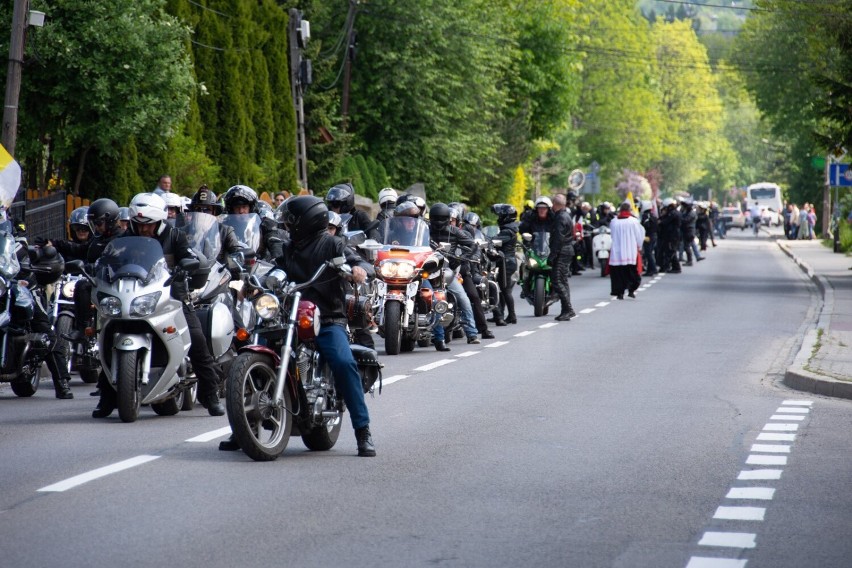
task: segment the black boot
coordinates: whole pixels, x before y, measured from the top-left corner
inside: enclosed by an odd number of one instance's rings
[[[239,443],[238,443],[233,434],[226,440],[220,442],[218,447],[219,451],[236,451],[240,449]]]
[[[355,434],[358,448],[358,455],[362,457],[372,457],[376,456],[376,451],[371,436],[369,425],[355,430]]]
[[[515,314],[511,312],[505,320],[505,323],[510,324],[517,324],[517,319]]]
[[[55,391],[55,395],[57,399],[73,399],[74,397],[72,392],[69,386],[67,378],[62,378],[58,379],[54,378],[53,380]]]
[[[443,341],[439,341],[435,340],[437,341],[433,341],[433,343],[437,351],[441,352],[445,352],[450,351],[450,348],[446,346],[445,342]]]
[[[480,333],[482,339],[493,339],[495,338],[494,333],[487,329],[483,331]]]
[[[110,387],[101,387],[101,392],[99,401],[97,407],[93,410],[92,415],[93,418],[105,418],[111,415],[115,409],[117,404],[115,391]]]
[[[225,407],[220,401],[215,388],[214,390],[207,392],[203,395],[199,392],[199,401],[202,406],[207,409],[210,416],[223,416],[225,413]]]

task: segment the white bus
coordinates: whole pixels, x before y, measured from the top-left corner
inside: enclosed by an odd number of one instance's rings
[[[781,189],[777,184],[765,182],[761,182],[747,186],[747,209],[750,209],[753,205],[757,204],[759,208],[763,209],[762,218],[762,222],[767,225],[771,224],[777,226],[783,224],[783,202],[781,193]]]

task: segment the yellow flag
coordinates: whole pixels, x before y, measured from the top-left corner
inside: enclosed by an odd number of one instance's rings
[[[21,169],[19,165],[2,145],[0,145],[0,205],[6,208],[10,207],[19,188],[21,183]]]

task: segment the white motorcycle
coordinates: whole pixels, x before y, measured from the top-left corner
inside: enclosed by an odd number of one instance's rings
[[[609,227],[604,224],[592,230],[592,244],[593,254],[600,264],[601,272],[601,277],[605,277],[607,273],[607,269],[610,255],[610,251],[612,247],[612,240]]]
[[[117,391],[117,406],[120,419],[126,423],[137,420],[141,404],[149,404],[156,414],[165,416],[177,414],[184,404],[184,397],[190,395],[195,379],[186,379],[185,366],[190,344],[189,331],[180,301],[171,297],[171,284],[181,285],[187,274],[196,270],[201,263],[195,259],[183,259],[173,275],[168,271],[161,244],[152,238],[131,236],[116,239],[109,244],[95,265],[93,281],[93,298],[98,310],[99,330],[98,343],[102,366],[110,386]]]

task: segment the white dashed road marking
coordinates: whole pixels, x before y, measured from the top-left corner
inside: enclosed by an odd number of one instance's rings
[[[766,500],[770,500],[774,497],[775,489],[766,487],[747,487],[743,488],[731,488],[726,496],[729,499],[745,499]]]
[[[600,308],[604,307],[610,304],[610,302],[608,302],[602,301],[595,305],[595,307]]]
[[[744,470],[739,473],[737,480],[777,480],[781,478],[782,472],[784,470],[776,469],[754,469],[750,470]]]
[[[63,492],[93,480],[137,466],[157,459],[161,456],[141,455],[130,459],[126,460],[90,471],[42,488],[37,490],[40,492]]]
[[[382,386],[386,386],[407,378],[410,375],[395,375],[382,379]]]
[[[799,425],[790,423],[767,423],[762,430],[767,431],[784,431],[793,432],[798,430]]]
[[[549,323],[543,324],[537,327],[544,329],[556,326],[558,325],[558,322],[551,322]]]
[[[497,342],[490,343],[485,345],[485,348],[492,348],[499,347],[504,345],[509,344],[509,341],[495,341]]]
[[[195,437],[185,440],[185,442],[198,443],[208,442],[220,437],[231,434],[231,427],[224,427],[219,429],[211,431]]]
[[[786,400],[782,402],[782,405],[789,406],[802,406],[809,407],[813,405],[813,401],[800,400]]]
[[[762,507],[719,506],[714,515],[713,519],[734,520],[763,521],[766,509]]]
[[[787,456],[779,456],[756,454],[747,456],[746,464],[751,465],[771,465],[778,466],[787,464]]]
[[[536,332],[536,330],[528,330],[515,334],[514,337],[523,337],[528,336]]]
[[[801,414],[807,414],[811,411],[807,408],[795,407],[786,407],[782,406],[775,411],[777,413]]]
[[[772,433],[762,433],[757,436],[757,440],[762,441],[795,441],[796,435],[794,434]]]
[[[472,351],[468,351],[457,354],[456,357],[467,357],[475,355],[476,355],[481,352],[477,350],[470,350]]]
[[[724,532],[705,532],[698,544],[704,546],[714,546],[736,548],[743,549],[756,547],[755,543],[756,535],[753,533]]]
[[[803,415],[797,415],[777,414],[770,417],[771,420],[787,420],[802,421],[807,417]]]
[[[594,312],[595,310],[595,308],[587,308],[585,309],[581,310],[580,309],[579,314],[589,314]]]
[[[443,359],[415,368],[414,371],[427,371],[452,363],[456,361],[456,359]]]
[[[687,568],[745,568],[747,560],[741,560],[718,558],[696,557],[692,557],[687,565]]]
[[[753,444],[750,451],[755,452],[778,453],[790,453],[792,447],[788,445],[776,444]]]

